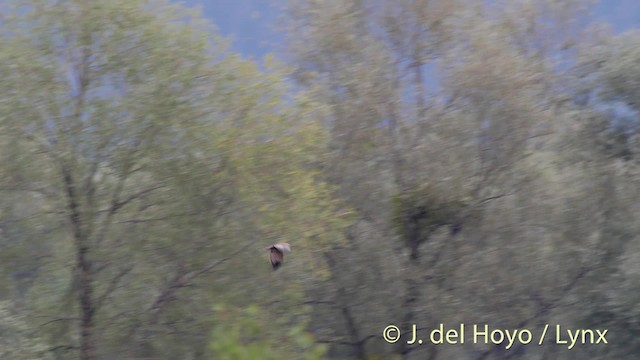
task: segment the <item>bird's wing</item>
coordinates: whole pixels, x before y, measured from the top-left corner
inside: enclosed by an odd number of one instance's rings
[[[277,243],[279,244],[275,244],[272,246],[282,252],[289,251],[290,251],[290,245],[286,243]]]

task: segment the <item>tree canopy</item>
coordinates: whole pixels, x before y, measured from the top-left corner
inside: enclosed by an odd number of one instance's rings
[[[462,0],[294,0],[284,3],[282,29],[286,42],[282,52],[255,61],[229,51],[229,42],[197,11],[177,3],[158,0],[67,1],[13,0],[3,3],[0,21],[0,263],[0,358],[15,359],[510,359],[637,358],[640,353],[640,123],[640,34],[636,31],[615,35],[591,19],[591,1],[529,0],[479,2]],[[412,325],[429,332],[442,323],[452,329],[463,323],[501,329],[529,329],[537,337],[546,324],[571,329],[608,330],[608,344],[514,344],[417,345],[406,342]],[[277,272],[271,269],[265,247],[278,242],[290,242],[292,249]],[[396,343],[385,341],[382,334],[387,325],[397,325],[404,336]]]

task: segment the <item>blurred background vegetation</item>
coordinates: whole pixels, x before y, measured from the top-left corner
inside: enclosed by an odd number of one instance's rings
[[[172,2],[149,0],[6,0],[0,6],[0,359],[9,359],[519,359],[640,359],[640,32],[631,31],[615,35],[593,19],[592,2],[579,0],[292,0],[282,5],[279,27],[286,41],[279,53],[256,62],[229,51],[229,42],[198,11]],[[440,324],[489,324],[492,328],[527,329],[538,335],[546,323],[572,329],[608,329],[608,345],[516,345],[511,348],[482,344],[410,346],[403,340],[391,345],[381,338],[385,325],[431,329]],[[281,269],[272,272],[264,247],[284,241],[293,246]]]

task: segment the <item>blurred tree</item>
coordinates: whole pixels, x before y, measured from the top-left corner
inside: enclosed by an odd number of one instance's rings
[[[488,1],[401,0],[291,1],[287,7],[288,66],[267,56],[264,69],[227,51],[224,42],[196,12],[163,1],[59,2],[33,0],[7,2],[0,26],[0,258],[0,330],[9,332],[0,354],[13,358],[320,359],[448,359],[638,358],[638,277],[640,196],[638,158],[638,33],[610,36],[589,24],[589,1],[531,0]],[[506,347],[471,343],[455,346],[410,346],[404,341],[388,345],[379,334],[390,323],[406,332],[414,322],[422,332],[440,324],[488,324],[493,328],[528,329],[537,334],[546,323],[567,328],[609,329],[609,346],[584,346],[570,350],[556,345]],[[276,242],[289,242],[293,251],[280,271],[272,272],[262,248]]]
[[[314,253],[340,239],[338,228],[349,222],[349,211],[331,197],[327,186],[317,178],[317,151],[323,148],[322,110],[303,94],[291,99],[276,63],[269,64],[269,73],[260,73],[252,63],[225,53],[225,44],[196,12],[160,1],[70,2],[58,3],[35,1],[7,3],[13,9],[3,17],[0,86],[3,98],[0,110],[3,203],[10,204],[2,215],[4,257],[16,267],[8,271],[17,289],[11,296],[26,302],[24,311],[36,315],[32,324],[46,337],[55,356],[88,359],[161,356],[168,358],[201,358],[206,356],[212,319],[211,303],[223,301],[255,304],[257,294],[266,293],[262,305],[274,312],[296,298],[302,283],[323,273]],[[293,245],[298,263],[292,257],[290,275],[303,268],[299,277],[291,276],[274,293],[262,247],[282,238]],[[297,311],[287,324],[298,325]]]
[[[539,352],[526,347],[508,350],[479,345],[442,348],[384,344],[378,332],[391,322],[407,330],[411,324],[464,323],[485,322],[508,328],[537,327],[552,320],[580,326],[585,308],[570,308],[568,301],[588,294],[587,286],[610,275],[600,266],[617,262],[622,253],[604,250],[606,237],[619,244],[628,243],[633,229],[609,222],[627,212],[627,205],[616,200],[626,179],[606,175],[615,165],[598,159],[589,141],[594,136],[574,131],[597,117],[591,108],[582,108],[568,101],[581,88],[573,71],[581,46],[598,38],[588,26],[589,1],[374,1],[358,1],[297,1],[289,3],[289,54],[297,67],[294,74],[301,84],[318,87],[317,98],[331,107],[329,156],[326,165],[326,178],[338,186],[338,194],[358,211],[359,221],[346,234],[350,241],[347,247],[335,248],[327,258],[333,266],[330,279],[316,294],[323,299],[315,308],[315,327],[337,329],[326,334],[330,354],[363,359],[372,354],[399,353],[408,358],[504,358],[522,356],[541,357],[548,351],[555,357],[573,357],[569,352],[545,349]],[[590,159],[587,167],[573,156],[585,156]]]
[[[57,263],[56,283],[67,270],[70,283],[68,297],[73,299],[78,312],[79,336],[77,345],[81,359],[96,359],[99,353],[97,345],[106,330],[99,327],[106,305],[131,274],[140,270],[135,266],[142,254],[132,249],[145,246],[145,239],[133,239],[125,235],[129,230],[122,224],[146,213],[159,213],[156,209],[172,197],[166,169],[188,154],[177,145],[199,127],[208,105],[206,99],[214,75],[208,51],[212,40],[208,27],[193,14],[179,7],[159,3],[155,6],[144,1],[97,3],[78,1],[59,3],[30,1],[8,4],[15,10],[4,17],[2,40],[3,81],[2,131],[8,153],[18,157],[4,158],[12,168],[3,184],[12,190],[21,191],[41,202],[43,207],[62,217],[68,224],[48,246],[51,255],[65,265]],[[70,350],[76,346],[71,343],[65,343]]]

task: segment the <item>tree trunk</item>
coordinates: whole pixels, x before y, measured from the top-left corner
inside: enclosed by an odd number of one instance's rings
[[[86,256],[86,247],[78,249],[78,263],[79,271],[78,275],[79,281],[79,297],[81,317],[81,360],[92,360],[96,359],[96,350],[94,334],[94,322],[95,306],[93,296],[93,287],[91,263]]]
[[[92,360],[96,359],[96,347],[94,333],[94,323],[95,305],[93,293],[93,277],[92,264],[89,258],[89,247],[87,234],[83,231],[82,220],[79,207],[78,196],[73,178],[69,169],[63,165],[62,169],[68,203],[70,221],[76,246],[76,268],[75,276],[78,289],[78,299],[80,307],[80,317],[81,321],[80,330],[80,359],[85,360]]]

